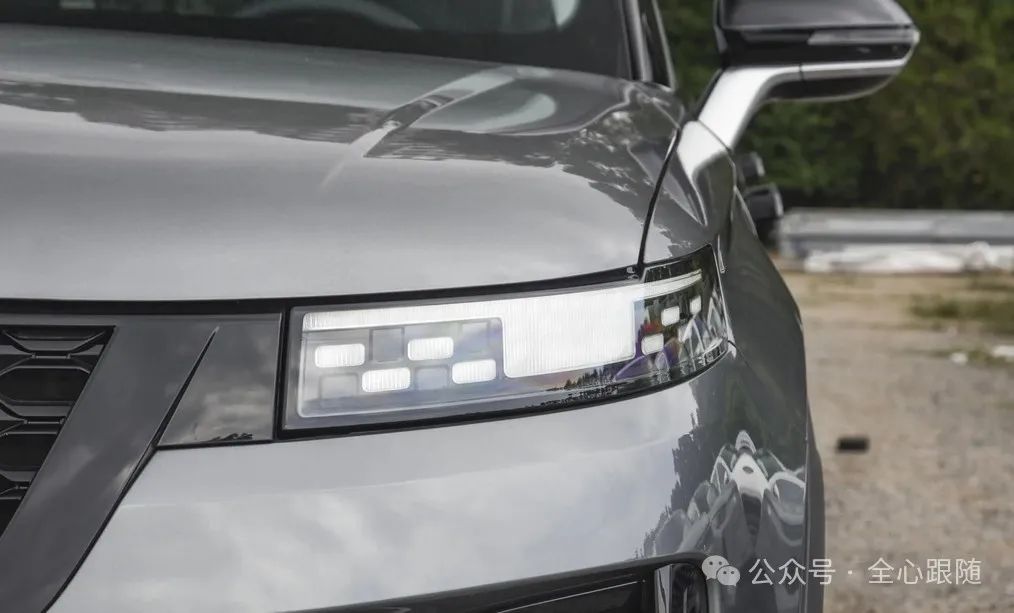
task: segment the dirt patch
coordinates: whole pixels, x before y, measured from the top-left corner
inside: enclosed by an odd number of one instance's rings
[[[964,305],[977,302],[1014,300],[1014,280],[1010,277],[870,277],[785,274],[801,306],[807,341],[810,401],[825,474],[828,555],[837,571],[826,593],[827,613],[1014,611],[1014,369],[990,360],[951,361],[950,355],[962,348],[977,356],[999,344],[1014,344],[1004,328],[978,318],[960,316]],[[978,560],[981,585],[927,585],[928,559]],[[913,303],[950,299],[959,303],[957,317],[923,317],[913,314]],[[868,435],[870,448],[866,453],[836,453],[838,438],[853,435]],[[871,585],[868,568],[881,558],[894,568],[892,585]],[[905,586],[897,576],[910,560],[909,579],[921,571],[922,581]]]

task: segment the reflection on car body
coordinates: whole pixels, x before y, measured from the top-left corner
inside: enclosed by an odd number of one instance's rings
[[[757,107],[772,99],[832,99],[870,93],[899,74],[918,40],[917,28],[893,0],[777,0],[719,0],[714,16],[723,68],[698,106],[678,82],[655,0],[249,0],[56,2],[21,0],[0,5],[0,348],[0,609],[19,613],[320,611],[497,613],[571,610],[619,613],[818,613],[822,606],[821,586],[758,585],[743,579],[759,559],[776,566],[823,553],[822,474],[811,431],[802,336],[796,304],[756,236],[755,218],[741,191],[732,153]],[[699,564],[711,556],[722,563],[709,581]]]

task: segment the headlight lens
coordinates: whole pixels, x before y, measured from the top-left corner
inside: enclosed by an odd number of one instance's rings
[[[711,250],[703,251],[688,259],[647,269],[644,280],[600,287],[480,300],[320,309],[297,309],[293,311],[290,373],[285,418],[286,429],[357,427],[536,407],[553,408],[566,403],[590,401],[685,379],[716,361],[726,350],[728,335],[724,301]]]

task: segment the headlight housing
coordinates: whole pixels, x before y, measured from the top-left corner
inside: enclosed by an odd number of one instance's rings
[[[642,279],[607,285],[491,298],[343,307],[294,309],[291,322],[290,361],[284,427],[288,430],[363,427],[457,417],[521,409],[549,409],[568,404],[594,401],[686,379],[718,360],[725,352],[729,338],[724,301],[712,251],[708,248],[687,259],[649,268]]]

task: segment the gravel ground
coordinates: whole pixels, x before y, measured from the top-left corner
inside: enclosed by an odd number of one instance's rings
[[[785,274],[802,309],[807,341],[809,392],[817,439],[824,463],[827,528],[827,554],[837,571],[827,589],[825,609],[828,613],[1014,611],[1014,401],[1014,365],[973,359],[964,366],[950,361],[950,352],[961,350],[988,350],[1001,343],[1014,345],[1014,337],[991,336],[979,322],[955,320],[935,321],[915,318],[910,312],[911,304],[945,296],[1014,298],[1014,278],[996,278],[987,283],[960,277],[891,277]],[[979,560],[981,585],[927,585],[928,558]],[[836,453],[838,437],[855,434],[870,436],[870,449],[865,454]],[[871,585],[868,568],[881,557],[895,569],[893,585]],[[898,571],[910,559],[924,574],[916,585],[898,582]],[[909,581],[919,576],[910,568]]]

